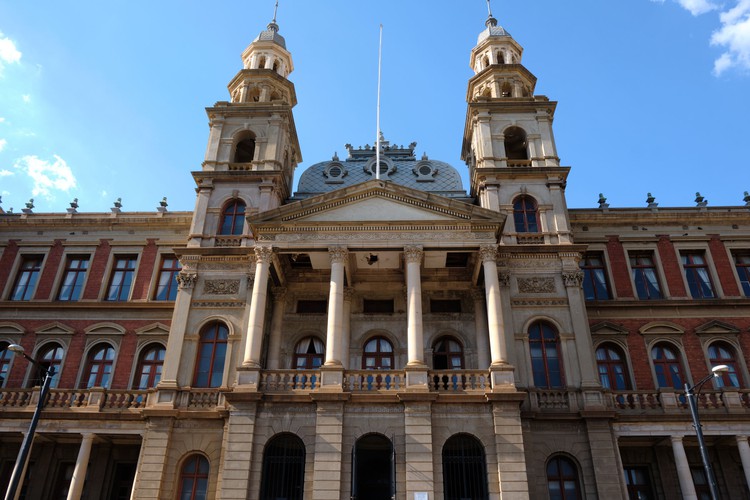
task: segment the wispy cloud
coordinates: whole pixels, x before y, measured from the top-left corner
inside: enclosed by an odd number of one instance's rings
[[[23,94],[22,97],[23,102],[26,103],[30,103],[31,101],[31,95],[27,94]]]
[[[7,145],[7,140],[5,139],[1,139],[0,137],[0,152],[2,152],[5,148]]]
[[[674,0],[678,3],[685,9],[689,11],[693,16],[697,16],[718,9],[720,6],[708,0]]]
[[[0,171],[0,177],[4,177],[13,176],[14,174],[13,172],[5,169],[1,170]]]
[[[21,62],[20,61],[22,54],[16,47],[15,43],[0,32],[0,75],[2,75],[5,65]]]
[[[33,180],[34,186],[32,190],[32,195],[37,196],[41,195],[49,198],[53,198],[53,191],[68,191],[77,186],[77,182],[71,169],[62,157],[55,155],[53,161],[44,160],[33,155],[21,157],[14,165],[15,168],[25,173]]]

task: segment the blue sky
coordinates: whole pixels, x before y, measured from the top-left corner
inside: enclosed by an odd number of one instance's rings
[[[241,67],[240,54],[273,16],[273,0],[203,2],[199,0],[35,2],[0,1],[0,190],[3,209],[18,212],[32,196],[36,212],[63,212],[73,198],[79,198],[79,211],[108,211],[115,199],[121,197],[124,211],[153,211],[165,195],[171,210],[192,210],[195,198],[191,171],[200,169],[209,132],[204,108],[229,97],[225,86]],[[660,206],[691,206],[697,190],[713,205],[742,205],[743,191],[750,190],[750,95],[750,0],[532,0],[520,2],[493,0],[493,14],[524,48],[523,64],[538,77],[537,92],[559,102],[553,127],[562,164],[573,167],[566,192],[570,208],[597,206],[598,193],[604,193],[612,207],[645,206],[646,192],[652,192]],[[381,128],[388,140],[399,145],[417,141],[417,152],[453,164],[466,177],[466,168],[460,158],[470,54],[487,16],[485,0],[281,0],[277,19],[296,68],[289,78],[295,83],[299,103],[294,111],[303,157],[296,177],[308,166],[345,152],[344,144],[362,145],[374,142],[377,66],[378,25],[384,24]]]

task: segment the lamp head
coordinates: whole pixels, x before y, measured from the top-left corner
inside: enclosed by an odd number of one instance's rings
[[[711,368],[712,374],[716,377],[720,376],[720,372],[721,373],[729,371],[729,367],[726,365],[721,364],[723,365],[718,365]]]
[[[20,345],[16,344],[11,344],[7,346],[7,349],[16,354],[21,354],[22,356],[25,352],[24,348]]]

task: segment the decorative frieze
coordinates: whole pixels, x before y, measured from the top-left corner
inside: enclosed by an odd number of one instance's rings
[[[204,282],[203,293],[210,295],[228,295],[237,294],[239,291],[240,280],[207,280]]]
[[[506,271],[500,271],[498,274],[498,279],[500,286],[505,287],[509,287],[510,285],[510,279],[511,275],[510,272]]]
[[[539,277],[532,277],[530,278],[517,278],[519,292],[524,293],[531,293],[535,294],[544,293],[555,293],[555,285],[554,278],[546,277],[545,278]]]
[[[565,299],[515,299],[511,302],[513,306],[539,306],[543,307],[556,306],[567,306],[569,302]]]
[[[415,232],[399,231],[392,227],[367,227],[368,232],[342,232],[356,229],[358,228],[318,228],[319,233],[301,232],[290,234],[272,234],[268,233],[258,236],[258,240],[266,241],[287,242],[330,241],[334,242],[343,241],[394,241],[413,242],[436,241],[459,241],[464,242],[495,241],[495,234],[491,231],[451,231],[427,232]],[[329,229],[330,233],[321,231]]]
[[[195,308],[240,308],[245,306],[245,302],[239,301],[194,301],[190,304]]]

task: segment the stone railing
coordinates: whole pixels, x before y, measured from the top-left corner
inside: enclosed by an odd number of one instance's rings
[[[443,370],[439,371],[430,371],[428,377],[430,391],[445,392],[466,392],[473,391],[486,392],[491,390],[491,383],[488,371],[450,370]]]
[[[318,389],[320,385],[320,372],[315,370],[267,370],[261,372],[260,385],[259,390],[269,392],[284,392],[300,390],[307,391]]]
[[[225,395],[217,389],[189,389],[180,391],[177,398],[176,407],[180,409],[195,410],[206,410],[225,407]]]
[[[343,386],[343,391],[360,392],[387,392],[404,390],[406,385],[406,379],[405,372],[394,370],[360,370],[356,371],[347,371],[344,373]]]
[[[577,393],[563,389],[529,389],[529,395],[525,409],[535,411],[569,411],[578,409],[576,394]]]
[[[28,406],[32,393],[32,389],[12,389],[0,391],[0,408],[24,408]]]

